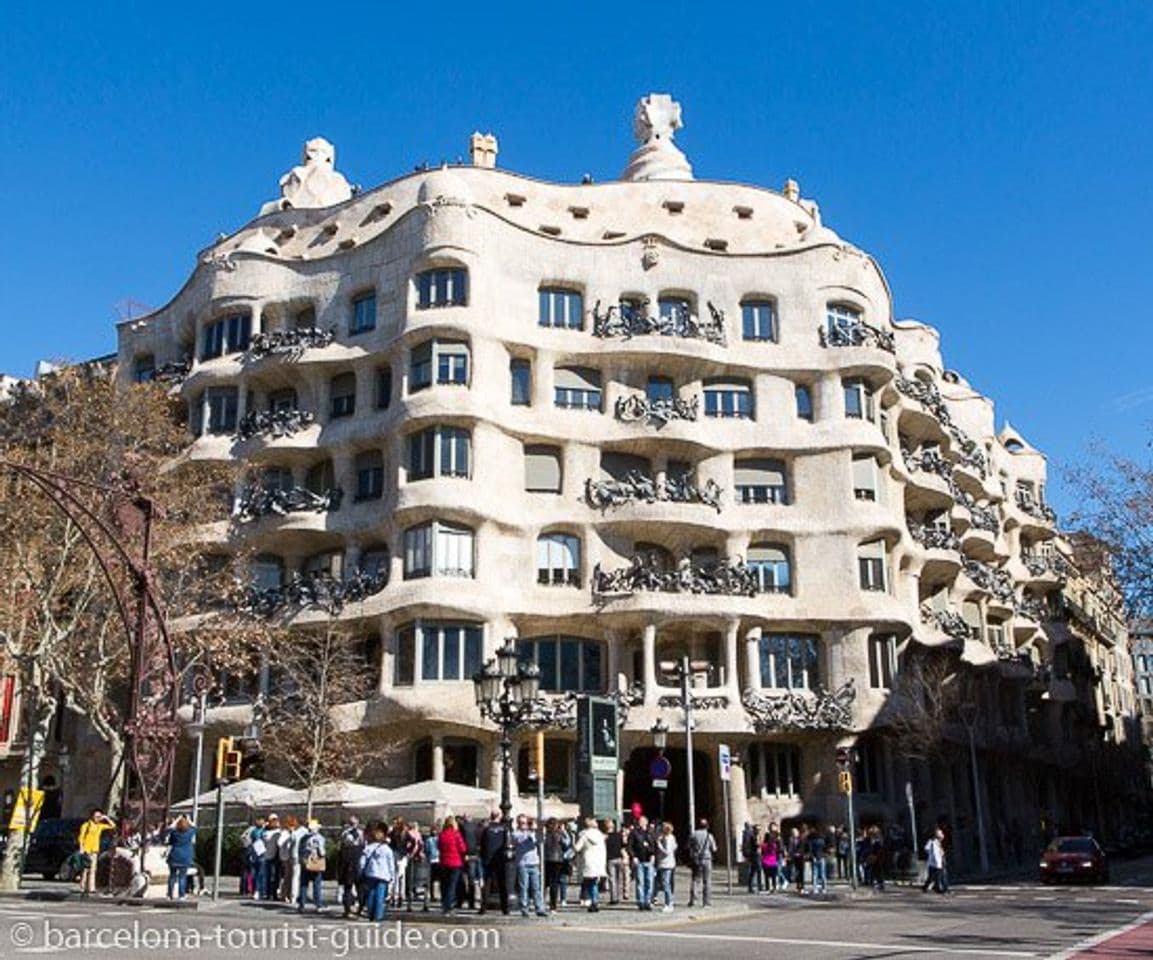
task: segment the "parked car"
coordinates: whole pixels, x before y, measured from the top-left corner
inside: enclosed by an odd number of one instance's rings
[[[1094,883],[1107,883],[1109,878],[1108,863],[1105,853],[1093,837],[1060,837],[1053,839],[1042,854],[1039,866],[1041,883],[1051,883],[1067,881],[1086,881]]]
[[[49,818],[41,820],[29,839],[27,855],[23,868],[25,874],[40,874],[46,879],[73,880],[77,875],[70,858],[79,851],[78,834],[84,818]],[[112,849],[113,831],[105,831],[101,838],[101,852]]]

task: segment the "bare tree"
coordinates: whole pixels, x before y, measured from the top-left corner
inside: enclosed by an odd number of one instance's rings
[[[968,672],[960,669],[955,655],[948,652],[927,649],[919,650],[908,656],[905,667],[896,679],[894,694],[886,709],[887,724],[899,752],[909,758],[930,761],[947,751],[951,743],[949,736],[950,729],[959,723],[958,707],[966,698],[970,681]]]

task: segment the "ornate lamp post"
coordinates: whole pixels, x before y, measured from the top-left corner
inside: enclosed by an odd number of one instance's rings
[[[653,742],[659,756],[663,757],[664,751],[667,745],[667,739],[670,728],[662,718],[658,718],[650,729],[653,736]],[[665,787],[658,787],[659,801],[659,818],[663,823],[664,815],[664,809]]]
[[[500,754],[502,772],[500,809],[506,833],[506,849],[511,856],[514,848],[511,817],[512,804],[511,799],[512,735],[519,728],[560,726],[560,715],[553,705],[539,696],[540,672],[536,664],[521,662],[513,638],[509,639],[473,678],[477,706],[482,716],[496,724],[501,729]]]
[[[663,674],[677,680],[680,685],[680,705],[683,711],[686,737],[686,777],[688,800],[689,833],[696,828],[695,790],[693,772],[693,703],[690,686],[693,673],[709,669],[710,665],[708,661],[690,661],[687,655],[676,661],[661,661],[659,666]]]

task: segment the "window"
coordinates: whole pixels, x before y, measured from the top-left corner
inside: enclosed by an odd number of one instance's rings
[[[433,340],[413,347],[410,357],[409,392],[412,393],[431,386],[435,368],[437,384],[451,384],[467,386],[469,374],[469,345],[462,341]]]
[[[859,793],[874,794],[884,794],[882,775],[883,769],[881,753],[879,744],[865,741],[858,743],[854,749],[856,758],[854,774],[854,786]]]
[[[412,685],[418,673],[422,682],[470,680],[481,669],[483,630],[481,624],[432,621],[420,621],[400,627],[396,635],[395,684],[402,686]],[[417,665],[418,656],[420,663],[418,672]]]
[[[602,451],[600,461],[600,469],[602,478],[612,480],[623,481],[633,472],[643,477],[652,477],[652,464],[648,459],[632,454],[614,451]]]
[[[795,388],[795,394],[797,417],[810,423],[814,421],[814,412],[811,389],[808,385],[798,384]]]
[[[433,342],[427,342],[414,347],[410,355],[409,392],[412,393],[431,386],[432,380],[432,362]]]
[[[472,577],[474,573],[473,554],[474,534],[471,528],[443,521],[434,521],[406,530],[404,536],[404,578],[409,579],[433,576]]]
[[[970,600],[964,600],[961,605],[961,616],[968,628],[969,634],[972,639],[977,640],[982,636],[982,620],[981,609],[978,603]]]
[[[596,411],[601,411],[602,399],[601,375],[598,370],[580,367],[561,367],[556,369],[554,383],[554,403],[557,408]]]
[[[330,418],[336,419],[353,415],[355,411],[356,401],[356,378],[354,373],[347,372],[333,377],[330,383]]]
[[[204,329],[201,356],[202,361],[246,350],[249,345],[251,329],[251,317],[248,313],[227,316],[207,324]]]
[[[862,419],[876,423],[875,391],[871,384],[861,379],[847,379],[843,381],[845,408],[845,414],[847,418]]]
[[[856,342],[856,332],[861,322],[862,314],[858,309],[844,304],[828,304],[827,309],[827,327],[830,338],[836,341]]]
[[[380,499],[383,494],[384,466],[382,453],[378,451],[366,451],[357,455],[355,460],[356,480],[356,500]]]
[[[646,386],[646,396],[649,401],[654,403],[663,402],[671,402],[676,394],[672,380],[666,377],[653,376],[648,378]]]
[[[425,309],[452,306],[462,306],[467,304],[467,271],[461,268],[427,270],[421,273],[416,277],[417,291],[417,305],[419,309]]]
[[[753,414],[752,389],[747,381],[706,380],[704,385],[705,415],[709,417],[725,418],[751,419]]]
[[[574,535],[563,533],[547,533],[540,536],[537,541],[538,569],[538,583],[542,585],[580,586],[581,578],[581,548],[580,539]]]
[[[270,392],[268,396],[268,407],[271,413],[281,413],[296,410],[298,406],[298,398],[296,390],[291,387]]]
[[[260,478],[260,483],[263,488],[270,491],[278,490],[284,493],[294,488],[294,477],[290,468],[281,466],[268,466],[261,471]]]
[[[659,318],[667,323],[661,324],[660,331],[666,335],[671,335],[676,329],[685,329],[692,316],[692,304],[687,298],[671,296],[663,296],[658,299]]]
[[[891,689],[898,669],[896,636],[891,634],[872,635],[868,638],[869,654],[869,686],[874,689]]]
[[[742,302],[742,335],[744,340],[751,341],[773,341],[777,340],[775,309],[774,304],[770,301],[750,301]]]
[[[143,383],[151,381],[155,375],[155,359],[153,354],[144,354],[135,358],[133,364],[133,378],[136,383]]]
[[[301,568],[301,573],[306,576],[315,576],[330,577],[337,580],[343,579],[343,553],[338,550],[321,551],[306,558]]]
[[[525,359],[513,358],[510,363],[511,396],[510,401],[512,405],[518,405],[531,406],[531,362]]]
[[[802,791],[800,753],[798,748],[774,744],[762,743],[750,745],[748,762],[746,766],[753,790],[757,794],[793,797],[800,796]]]
[[[862,544],[858,547],[858,564],[860,589],[867,591],[883,592],[887,590],[886,559],[886,553],[884,541],[880,540]]]
[[[761,678],[763,687],[786,689],[813,689],[819,681],[816,637],[808,635],[763,634],[759,644]]]
[[[408,443],[409,454],[407,480],[411,482],[437,476],[469,479],[470,475],[471,445],[471,434],[467,429],[439,426],[410,435]]]
[[[376,292],[369,292],[360,295],[352,300],[352,314],[350,324],[350,334],[356,334],[373,330],[376,326]]]
[[[766,593],[790,594],[791,590],[791,568],[788,549],[781,545],[764,543],[750,545],[747,557],[747,564],[756,574],[759,592]]]
[[[558,635],[521,640],[518,645],[521,662],[535,663],[541,671],[540,685],[541,691],[597,693],[603,689],[602,673],[602,649],[600,643],[576,637]]]
[[[376,369],[375,390],[375,405],[377,410],[385,410],[389,408],[392,396],[393,380],[391,367],[380,367]]]
[[[306,474],[305,483],[305,488],[318,496],[323,496],[335,487],[335,476],[332,460],[325,459],[310,467]]]
[[[988,644],[992,649],[996,650],[1005,646],[1006,641],[1005,636],[1005,627],[1003,621],[990,621],[986,629],[986,633]]]
[[[366,547],[361,553],[358,565],[360,572],[370,577],[382,576],[387,578],[390,566],[390,552],[386,545]]]
[[[308,330],[315,329],[316,325],[316,312],[314,307],[308,306],[297,311],[293,318],[293,325],[296,330]]]
[[[285,569],[283,560],[278,556],[270,554],[261,554],[254,558],[251,567],[251,579],[253,587],[258,590],[270,590],[283,586]]]
[[[525,472],[525,491],[532,492],[560,493],[562,489],[562,465],[560,448],[554,446],[536,445],[525,445],[524,450]]]
[[[231,434],[235,431],[237,423],[238,399],[238,390],[233,387],[213,387],[206,390],[206,398],[208,410],[206,433],[214,435],[226,435]]]
[[[878,467],[876,459],[871,455],[854,455],[852,459],[852,477],[853,493],[856,500],[875,502],[878,498]]]
[[[785,465],[781,460],[756,458],[735,461],[734,480],[737,502],[746,504],[759,503],[788,504],[789,498]]]
[[[583,328],[583,298],[579,292],[558,288],[542,288],[539,292],[539,326],[579,330]]]

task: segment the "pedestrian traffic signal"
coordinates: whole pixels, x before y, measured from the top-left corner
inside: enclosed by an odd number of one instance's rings
[[[216,761],[214,770],[217,783],[233,782],[240,779],[243,754],[236,746],[234,738],[228,737],[222,737],[217,742]]]
[[[528,776],[529,780],[538,780],[543,778],[545,757],[544,752],[544,732],[535,732],[530,743],[529,767]]]
[[[851,764],[851,754],[848,747],[839,747],[836,751],[836,762],[839,768],[843,770],[847,769]]]
[[[853,792],[852,773],[846,770],[838,773],[838,791],[845,794],[850,794]]]

